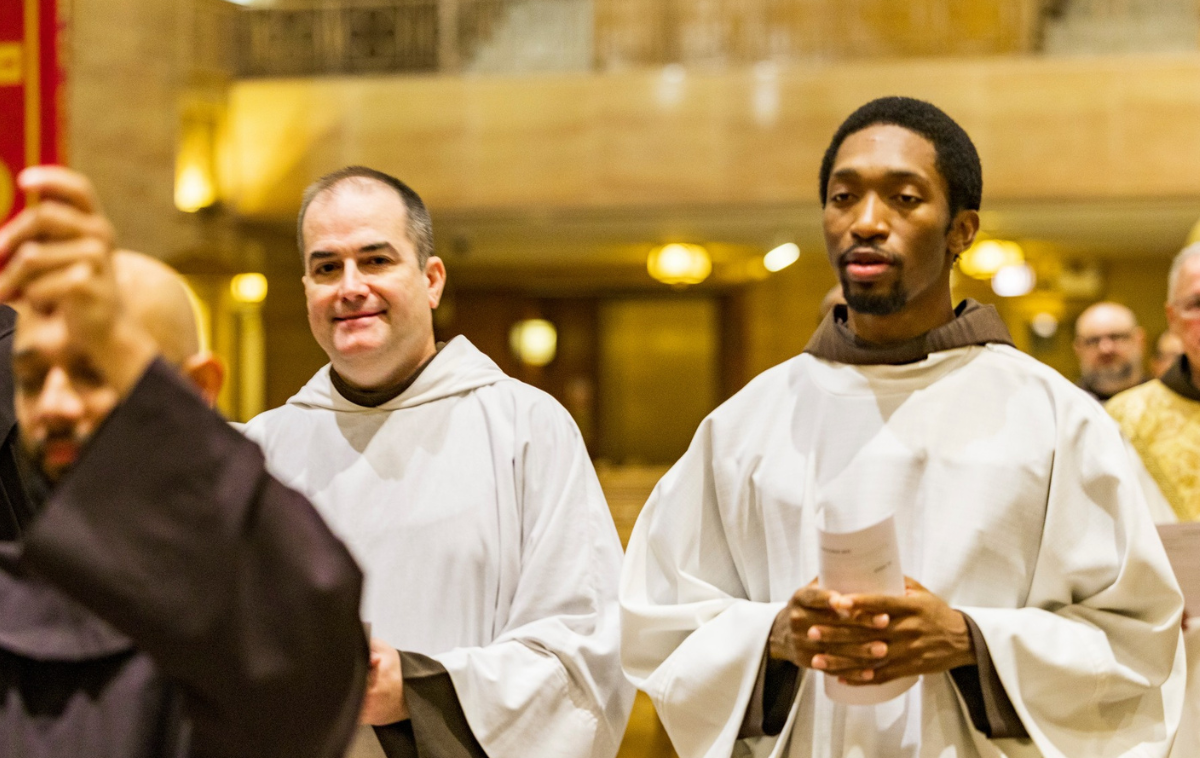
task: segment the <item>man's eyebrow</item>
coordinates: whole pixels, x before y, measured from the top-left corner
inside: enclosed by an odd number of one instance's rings
[[[309,253],[308,257],[309,263],[315,259],[318,260],[325,260],[337,257],[336,253],[330,251],[316,250]]]
[[[922,183],[927,183],[930,179],[923,174],[918,172],[904,169],[889,169],[884,172],[885,179],[892,181],[914,181]],[[861,178],[861,172],[855,168],[847,167],[833,172],[830,179],[856,179]]]
[[[377,252],[384,250],[394,250],[394,247],[388,241],[381,241],[361,246],[358,251],[360,254],[365,253]]]

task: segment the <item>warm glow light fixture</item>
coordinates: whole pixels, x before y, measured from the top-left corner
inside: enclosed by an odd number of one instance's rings
[[[231,295],[236,302],[247,304],[257,304],[264,301],[268,292],[268,281],[262,273],[244,273],[233,276],[230,286]]]
[[[175,169],[175,205],[180,211],[193,213],[213,205],[217,202],[217,189],[215,157],[217,128],[215,116],[203,107],[194,104],[185,109],[181,123]]]
[[[1023,264],[1004,266],[992,277],[992,289],[998,295],[1005,297],[1017,297],[1025,295],[1032,291],[1036,282],[1036,274],[1030,265]]]
[[[175,193],[175,204],[178,209],[185,212],[193,213],[215,204],[216,194],[212,180],[200,166],[183,166],[177,174]]]
[[[551,322],[543,319],[526,319],[513,325],[510,331],[510,348],[521,362],[536,367],[545,366],[555,359],[557,347],[557,330]]]
[[[1024,263],[1025,258],[1022,248],[1016,242],[991,239],[979,240],[963,253],[958,263],[960,269],[964,274],[977,279],[990,279],[1007,266],[1018,266]]]
[[[1057,332],[1059,327],[1059,320],[1052,314],[1048,312],[1038,312],[1032,318],[1030,324],[1032,332],[1039,337],[1045,339],[1052,339]]]
[[[672,243],[653,250],[647,261],[647,270],[654,279],[670,285],[689,285],[703,282],[712,272],[712,263],[708,251],[700,245],[683,243]]]
[[[797,261],[800,256],[800,249],[798,245],[789,242],[778,246],[771,250],[764,256],[763,263],[766,269],[771,272],[777,272],[791,265]]]

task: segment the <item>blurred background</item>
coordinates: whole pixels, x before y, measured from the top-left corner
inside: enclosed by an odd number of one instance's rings
[[[1019,347],[1075,379],[1072,323],[1087,304],[1109,298],[1133,308],[1152,341],[1166,326],[1162,308],[1168,264],[1200,221],[1200,0],[273,0],[75,0],[58,6],[67,32],[67,159],[94,179],[125,246],[158,255],[186,274],[204,301],[212,344],[233,369],[220,407],[239,421],[286,401],[326,359],[308,333],[294,220],[303,187],[326,171],[357,162],[398,175],[422,194],[433,214],[437,250],[449,269],[449,290],[435,317],[440,340],[464,333],[509,373],[553,393],[573,414],[595,459],[623,538],[664,468],[681,454],[702,417],[761,371],[800,352],[819,321],[819,303],[834,281],[821,240],[816,178],[820,156],[840,120],[870,98],[898,93],[933,101],[965,126],[979,147],[984,169],[983,233],[955,276],[956,295],[997,304]],[[670,746],[645,702],[639,701],[622,756],[669,756]]]

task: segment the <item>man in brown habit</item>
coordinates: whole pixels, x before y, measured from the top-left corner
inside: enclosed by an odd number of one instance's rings
[[[358,616],[361,573],[305,500],[266,475],[259,452],[206,405],[220,386],[220,371],[199,349],[186,291],[165,267],[143,257],[113,251],[112,230],[98,209],[88,180],[63,168],[38,167],[20,175],[21,188],[42,198],[0,230],[0,297],[21,315],[14,334],[14,311],[3,308],[0,382],[0,483],[6,500],[0,508],[0,756],[338,756],[352,732],[364,686],[367,652]],[[15,392],[15,419],[8,386],[10,351]]]

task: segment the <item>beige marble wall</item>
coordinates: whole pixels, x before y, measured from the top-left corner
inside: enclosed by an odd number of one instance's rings
[[[179,97],[185,82],[185,47],[181,46],[180,0],[66,0],[72,3],[68,92],[68,159],[71,165],[87,173],[95,183],[105,207],[118,230],[121,245],[170,259],[198,243],[196,220],[176,210],[173,203],[175,146]]]

